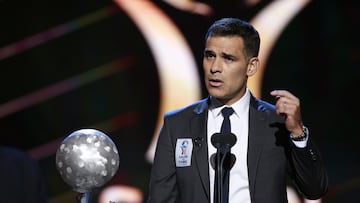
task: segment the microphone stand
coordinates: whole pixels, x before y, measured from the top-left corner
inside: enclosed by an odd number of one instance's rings
[[[223,199],[223,171],[222,162],[223,158],[221,158],[221,154],[219,149],[217,149],[216,157],[216,161],[217,175],[215,178],[217,178],[217,182],[216,180],[214,181],[218,184],[216,185],[217,191],[216,189],[217,195],[217,203],[222,203]],[[223,156],[224,158],[224,155]]]
[[[226,157],[226,155],[230,152],[230,148],[236,143],[236,136],[232,133],[224,135],[225,134],[216,133],[212,135],[211,140],[211,141],[213,145],[217,150],[216,155],[216,169],[217,173],[215,177],[215,182],[214,189],[216,189],[216,191],[214,191],[214,196],[217,195],[217,198],[214,198],[214,202],[217,203],[224,203],[223,200],[223,182],[224,176],[223,171],[225,170],[224,167],[224,161]],[[225,147],[224,154],[221,154],[220,149]]]
[[[91,201],[91,192],[87,192],[83,193],[80,193],[77,197],[77,202],[80,203],[90,203]]]
[[[216,162],[217,162],[216,167],[218,172],[217,175],[217,186],[216,184],[217,192],[217,203],[226,203],[224,202],[223,201],[223,187],[224,173],[223,173],[225,169],[224,168],[224,160],[225,160],[230,148],[226,143],[224,146],[220,146],[220,148],[223,147],[225,147],[224,154],[221,154],[218,149],[217,151],[216,158],[217,159]]]

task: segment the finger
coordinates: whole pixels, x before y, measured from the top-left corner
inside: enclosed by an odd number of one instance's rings
[[[284,97],[278,97],[276,103],[280,104],[278,105],[290,104],[294,103],[290,98]]]
[[[296,114],[297,110],[297,105],[295,103],[287,102],[287,100],[282,99],[282,100],[277,102],[276,105],[276,110],[278,114],[284,115],[292,117]]]
[[[296,97],[288,91],[284,90],[274,90],[270,92],[271,95],[276,97],[277,98],[286,97],[292,99],[297,99],[297,97]]]
[[[298,98],[294,96],[289,97],[285,96],[278,96],[277,98],[276,105],[283,105],[283,103],[287,105],[291,105],[292,106],[294,105],[295,107],[300,105],[300,102]]]
[[[276,110],[278,114],[284,114],[286,111],[286,107],[287,103],[284,101],[279,99],[276,103]]]

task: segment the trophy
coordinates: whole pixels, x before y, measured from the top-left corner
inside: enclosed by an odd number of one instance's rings
[[[111,180],[114,175],[116,174],[119,167],[119,155],[116,146],[108,136],[99,130],[91,129],[81,129],[72,133],[62,141],[56,153],[56,166],[63,180],[75,191],[79,193],[78,202],[83,203],[90,203],[91,193],[94,189],[99,188]]]

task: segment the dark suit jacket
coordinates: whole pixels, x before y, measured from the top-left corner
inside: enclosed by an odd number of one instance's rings
[[[50,201],[48,201],[47,190],[45,185],[45,181],[38,164],[30,155],[20,149],[2,146],[0,148],[0,179],[2,183],[0,186],[0,202],[3,203],[46,203]]]
[[[316,199],[325,194],[328,184],[328,177],[318,150],[310,137],[306,148],[298,148],[289,140],[289,134],[284,125],[284,118],[277,115],[274,106],[251,96],[249,115],[249,129],[247,162],[248,168],[250,196],[253,203],[278,203],[287,202],[286,186],[288,177],[291,177],[301,193],[309,199]],[[210,203],[210,192],[208,154],[207,131],[207,117],[210,99],[207,98],[182,109],[171,112],[165,116],[163,126],[159,135],[150,181],[150,187],[148,203]],[[175,167],[175,146],[178,138],[192,138],[193,144],[191,166],[183,167]]]

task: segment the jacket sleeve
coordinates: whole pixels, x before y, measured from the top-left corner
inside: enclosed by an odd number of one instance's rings
[[[309,199],[318,199],[322,197],[327,191],[328,187],[328,177],[325,166],[320,153],[314,142],[311,140],[310,136],[306,147],[302,148],[297,147],[290,141],[292,145],[292,166],[293,172],[292,174],[294,182],[300,193]]]

